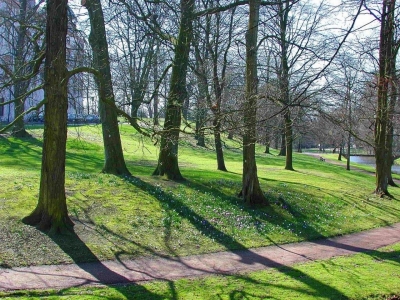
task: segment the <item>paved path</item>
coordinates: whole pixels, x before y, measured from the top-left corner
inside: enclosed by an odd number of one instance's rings
[[[66,265],[37,266],[7,269],[0,269],[0,290],[40,289],[63,288],[86,285],[111,284],[146,281],[157,279],[170,280],[187,277],[203,276],[209,274],[230,274],[292,265],[298,263],[347,255],[373,250],[381,247],[400,242],[400,222],[391,226],[371,230],[330,239],[292,244],[279,245],[239,251],[225,252],[176,258],[164,258],[142,259],[123,261],[112,261]]]

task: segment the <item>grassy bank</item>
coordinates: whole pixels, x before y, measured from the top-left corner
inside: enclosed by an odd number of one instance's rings
[[[396,199],[390,200],[376,198],[372,193],[374,186],[374,176],[356,171],[347,172],[343,166],[327,164],[314,157],[302,154],[294,154],[294,171],[284,171],[284,157],[264,154],[261,145],[257,150],[258,175],[262,186],[272,205],[258,210],[244,206],[236,196],[240,189],[242,160],[239,143],[228,140],[225,151],[226,164],[229,172],[216,171],[215,155],[213,149],[202,149],[189,139],[181,142],[179,158],[182,173],[187,180],[181,184],[150,176],[156,165],[158,150],[153,141],[140,137],[130,126],[122,125],[121,130],[126,161],[134,177],[123,178],[99,173],[102,167],[103,159],[100,126],[69,127],[66,190],[69,211],[75,223],[75,235],[52,238],[28,226],[23,225],[19,219],[31,212],[37,202],[41,155],[42,128],[30,128],[33,139],[19,139],[0,137],[0,241],[0,264],[4,267],[89,261],[163,255],[174,256],[212,252],[223,250],[256,247],[333,236],[385,225],[400,221],[400,190],[390,189]]]

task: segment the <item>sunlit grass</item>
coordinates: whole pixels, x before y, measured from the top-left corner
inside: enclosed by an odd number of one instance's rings
[[[185,255],[270,245],[274,243],[286,243],[343,234],[390,224],[400,220],[400,191],[391,188],[394,200],[376,198],[372,193],[374,186],[374,177],[367,173],[345,170],[344,165],[333,165],[308,155],[294,153],[294,171],[284,170],[284,157],[279,157],[274,149],[271,154],[263,154],[264,146],[257,146],[258,173],[263,190],[271,203],[271,207],[253,208],[245,206],[237,195],[241,187],[242,158],[240,148],[240,141],[227,141],[227,146],[224,150],[228,172],[216,171],[216,161],[212,143],[206,148],[196,147],[193,137],[187,136],[182,140],[179,152],[179,162],[185,182],[177,183],[150,176],[156,167],[159,149],[156,141],[139,135],[129,125],[120,125],[124,154],[129,169],[134,177],[124,178],[99,173],[103,165],[101,126],[77,126],[69,128],[66,173],[66,190],[69,212],[75,223],[75,230],[80,239],[98,259],[130,258],[145,255]],[[22,224],[20,219],[32,211],[36,204],[38,195],[41,158],[42,129],[38,127],[30,130],[34,138],[28,139],[0,138],[0,184],[0,238],[4,241],[0,245],[0,265],[7,266],[58,263],[91,260],[92,256],[79,251],[79,243],[66,236],[62,247],[46,235]]]
[[[329,260],[313,262],[287,267],[241,274],[220,276],[210,276],[203,278],[182,279],[174,281],[156,281],[148,283],[102,287],[85,287],[43,291],[22,291],[10,293],[0,293],[6,299],[113,299],[117,300],[122,299],[175,299],[194,300],[205,299],[209,300],[218,299],[308,299],[364,299],[387,300],[392,295],[400,295],[399,275],[400,261],[400,243],[392,246],[365,253],[347,257],[334,258]]]

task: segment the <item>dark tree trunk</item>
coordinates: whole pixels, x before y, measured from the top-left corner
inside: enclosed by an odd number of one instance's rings
[[[391,71],[390,93],[388,115],[388,124],[386,146],[387,152],[387,161],[386,165],[387,169],[386,172],[388,179],[388,185],[395,187],[399,186],[394,182],[392,175],[392,166],[394,163],[393,150],[394,130],[394,126],[393,121],[395,113],[395,109],[398,95],[398,90],[397,83],[398,85],[398,80],[396,72],[396,61],[397,51],[392,54],[390,73]]]
[[[388,129],[388,88],[392,73],[390,69],[392,65],[393,53],[394,19],[394,14],[395,0],[384,0],[382,6],[381,26],[380,37],[379,60],[379,67],[378,90],[375,126],[375,149],[376,171],[376,184],[375,193],[380,196],[389,195],[388,188],[387,163],[388,163],[387,143]]]
[[[343,143],[344,145],[343,140],[339,146],[339,151],[338,160],[340,161],[342,160],[343,150],[343,146],[344,148]]]
[[[347,147],[347,155],[346,170],[350,170],[351,153],[351,136],[350,132],[348,136]]]
[[[101,172],[118,175],[131,175],[125,164],[118,124],[117,114],[111,105],[107,104],[107,102],[115,103],[111,77],[108,49],[103,12],[101,5],[100,0],[85,0],[81,2],[88,10],[91,27],[91,32],[89,38],[89,42],[93,52],[93,67],[101,73],[103,78],[102,83],[96,77],[96,82],[99,89],[99,108],[102,127],[105,158],[104,166]]]
[[[240,195],[246,204],[250,205],[269,204],[260,186],[257,174],[257,169],[255,155],[256,131],[257,96],[257,87],[258,83],[257,72],[257,43],[259,16],[260,0],[249,0],[249,19],[248,28],[246,34],[246,96],[244,110],[244,126],[245,130],[243,138],[243,166],[242,189]]]
[[[221,138],[221,134],[220,129],[221,131],[221,125],[220,118],[218,114],[217,113],[214,117],[214,123],[213,121],[214,129],[214,136],[216,152],[217,160],[217,169],[221,171],[227,171],[224,160],[223,147],[223,146]]]
[[[66,150],[67,128],[67,109],[68,105],[67,90],[66,46],[67,24],[67,0],[48,0],[46,7],[47,11],[45,77],[44,93],[47,100],[45,107],[44,137],[39,198],[36,209],[28,216],[23,219],[24,223],[37,226],[40,230],[50,230],[50,233],[58,233],[71,228],[73,224],[69,217],[66,203],[65,186],[65,166]]]
[[[264,153],[269,154],[270,154],[270,146],[271,142],[270,139],[270,135],[268,131],[269,126],[268,125],[266,129],[265,140],[265,147],[266,145]]]
[[[285,132],[286,148],[286,152],[285,169],[288,170],[294,170],[293,167],[293,138],[292,136],[293,132],[292,125],[292,121],[290,115],[290,111],[288,107],[285,113]]]
[[[299,137],[298,143],[298,147],[297,151],[298,153],[302,153],[302,145],[301,140]]]
[[[286,141],[285,132],[283,129],[280,136],[281,138],[280,151],[278,155],[281,156],[286,156]]]
[[[181,17],[179,34],[176,44],[174,62],[172,69],[169,94],[167,100],[165,121],[161,138],[160,151],[157,169],[152,173],[155,175],[165,176],[169,179],[174,180],[182,180],[184,179],[180,172],[178,162],[178,144],[181,121],[182,106],[187,97],[186,86],[186,77],[189,58],[189,53],[192,36],[192,22],[194,7],[194,0],[181,0]]]
[[[285,170],[293,170],[293,139],[292,135],[293,133],[291,116],[290,111],[291,102],[290,98],[289,85],[289,75],[288,54],[288,50],[287,31],[289,11],[290,9],[289,5],[289,1],[280,1],[278,5],[279,5],[279,16],[280,32],[281,62],[281,68],[279,74],[279,80],[280,94],[282,98],[281,101],[284,106],[286,106],[284,113],[284,133],[285,139],[281,142],[285,144],[285,148],[281,150],[280,156],[286,155],[285,166]]]
[[[27,28],[26,24],[27,4],[27,0],[20,0],[20,12],[18,20],[19,26],[17,26],[17,39],[15,53],[15,58],[14,73],[17,79],[14,85],[14,98],[16,101],[14,104],[14,117],[16,118],[24,113],[25,98],[21,98],[22,96],[27,90],[29,86],[30,80],[23,81],[17,78],[24,76],[27,71],[25,66],[24,68],[24,52],[26,44]],[[25,128],[24,118],[19,118],[21,119],[17,120],[12,129],[12,135],[16,137],[25,137],[30,136]]]
[[[158,59],[159,53],[158,49],[159,47],[157,43],[157,51],[155,52],[153,66],[154,90],[155,89],[154,93],[153,104],[153,113],[154,115],[153,120],[153,124],[155,125],[159,125],[159,110],[158,112],[159,101],[158,80],[159,73],[158,70]]]

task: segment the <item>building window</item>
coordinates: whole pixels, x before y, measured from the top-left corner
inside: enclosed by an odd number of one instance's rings
[[[4,115],[4,105],[1,105],[2,104],[4,103],[4,98],[0,98],[0,113],[0,117],[3,117]]]

